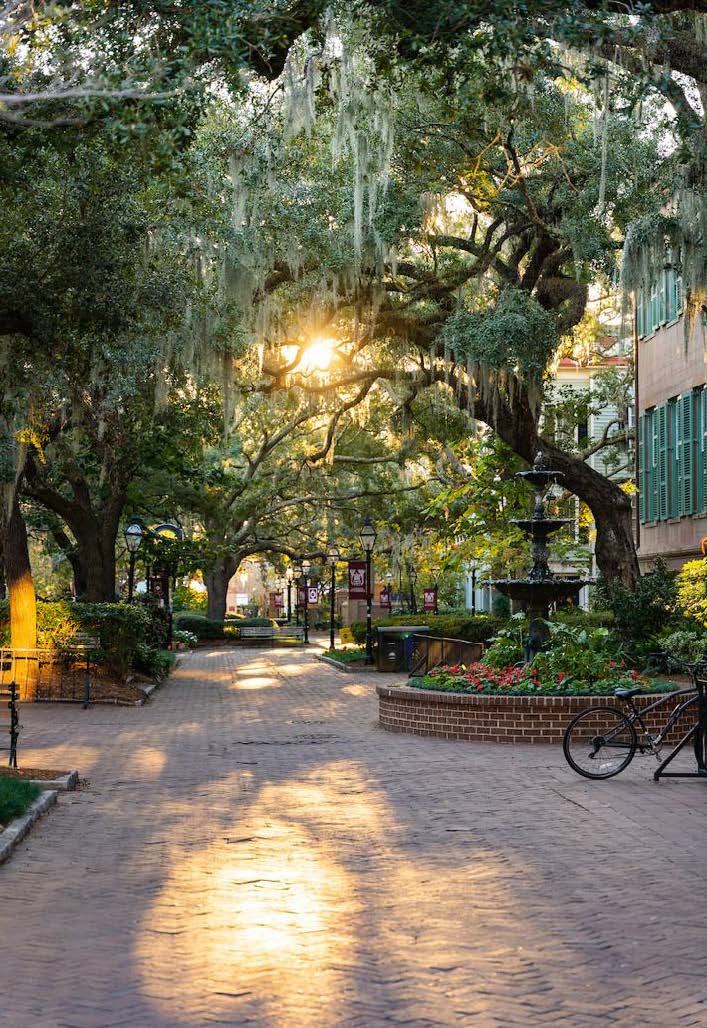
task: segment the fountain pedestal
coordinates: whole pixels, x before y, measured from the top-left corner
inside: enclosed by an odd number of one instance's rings
[[[517,473],[517,477],[533,485],[536,490],[535,505],[532,518],[512,521],[531,539],[532,568],[526,579],[514,579],[494,580],[489,583],[510,599],[521,605],[528,615],[529,627],[526,649],[526,661],[530,662],[537,653],[545,647],[550,637],[547,621],[551,604],[571,599],[577,602],[579,593],[583,586],[592,583],[590,579],[563,578],[554,575],[549,566],[549,538],[573,519],[552,519],[547,517],[544,498],[548,488],[563,478],[562,472],[546,468],[542,453],[538,453],[531,471]]]

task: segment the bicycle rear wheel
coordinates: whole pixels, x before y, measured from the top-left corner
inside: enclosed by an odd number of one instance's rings
[[[566,728],[563,740],[563,749],[566,760],[575,772],[590,779],[606,779],[617,775],[627,767],[636,752],[637,738],[633,725],[622,711],[608,706],[589,707],[576,716]]]

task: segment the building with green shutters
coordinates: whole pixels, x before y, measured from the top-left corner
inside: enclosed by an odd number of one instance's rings
[[[636,299],[637,343],[635,367],[638,446],[638,496],[637,541],[642,569],[648,570],[658,555],[674,568],[701,555],[701,542],[707,535],[707,341],[704,322],[698,317],[687,333],[684,322],[681,279],[668,264],[650,286],[638,291]]]

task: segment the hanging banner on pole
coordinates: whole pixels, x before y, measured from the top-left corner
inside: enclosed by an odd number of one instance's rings
[[[424,612],[435,612],[437,605],[437,587],[433,587],[424,590],[423,594],[424,608]]]
[[[304,586],[298,586],[297,593],[298,600],[297,600],[299,607],[303,608],[305,604],[306,592]]]
[[[353,560],[348,562],[348,592],[349,600],[367,600],[366,564],[366,560]]]
[[[387,606],[392,611],[392,589],[390,585],[380,590],[379,597],[380,606]]]
[[[317,605],[319,601],[319,591],[317,586],[308,586],[307,590],[308,596],[308,605],[311,606]]]

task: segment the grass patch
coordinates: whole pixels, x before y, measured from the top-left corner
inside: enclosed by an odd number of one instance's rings
[[[365,647],[353,647],[325,651],[324,655],[345,664],[362,663],[366,660],[366,652]]]
[[[40,794],[40,788],[35,784],[24,780],[2,777],[0,781],[0,825],[6,825],[15,818],[24,814],[29,807]]]

